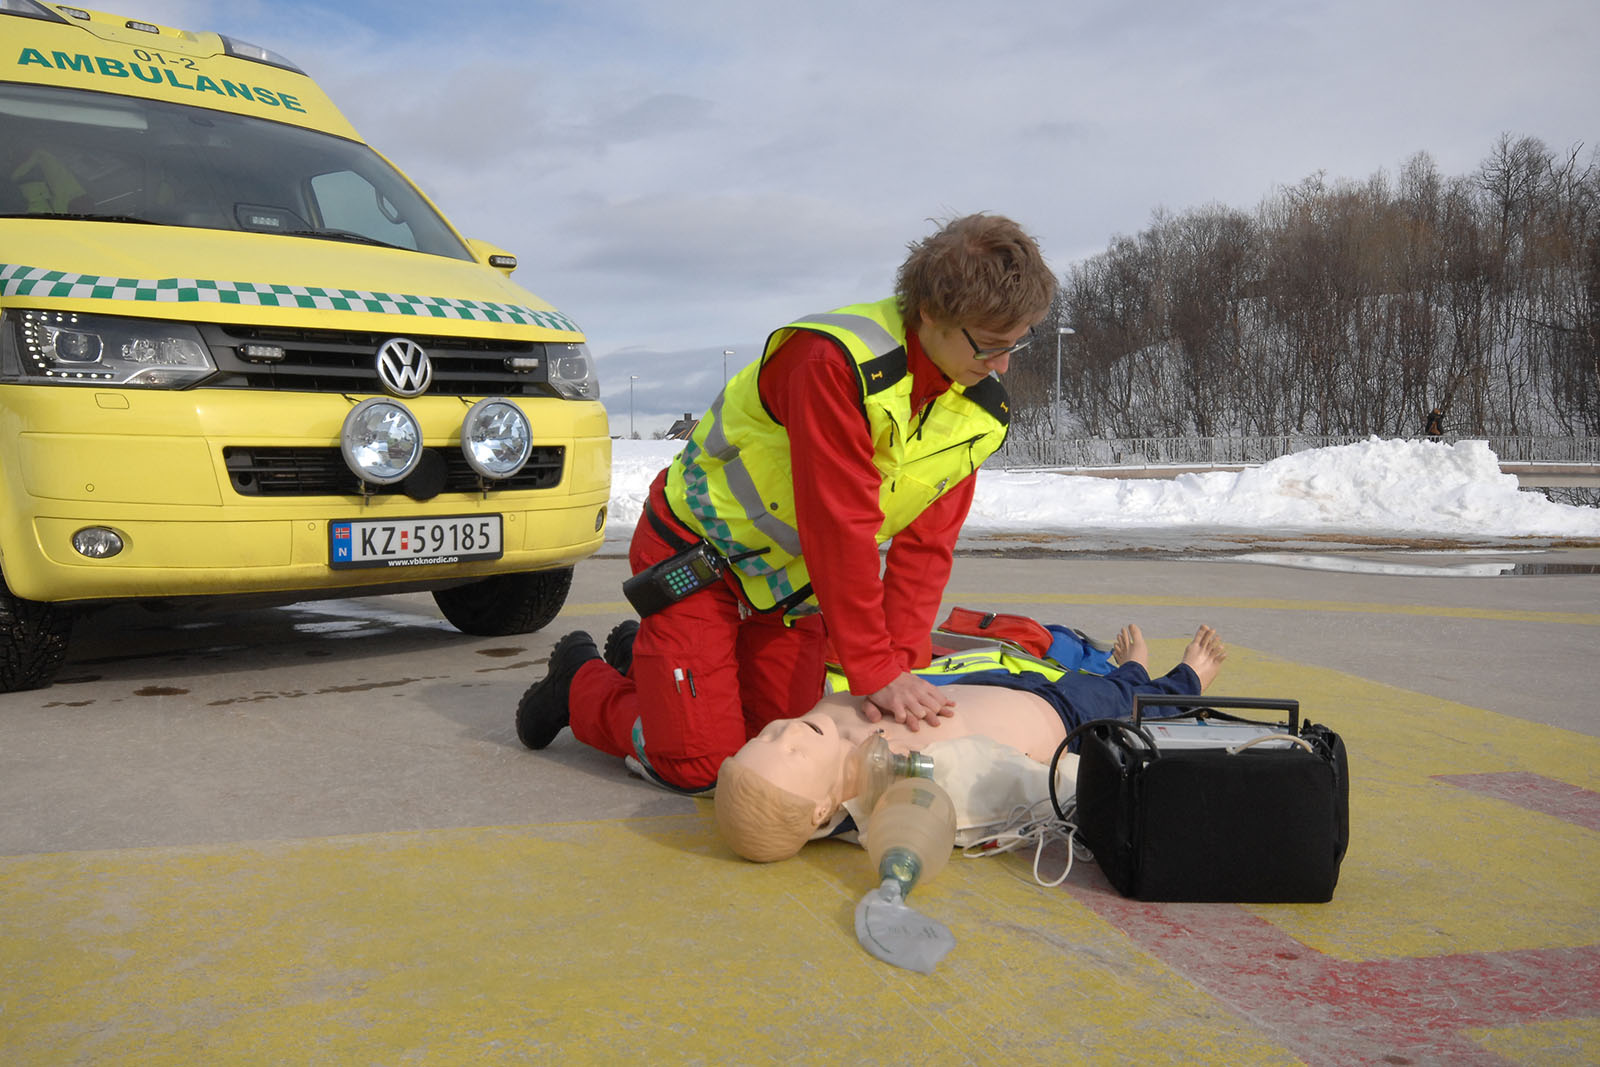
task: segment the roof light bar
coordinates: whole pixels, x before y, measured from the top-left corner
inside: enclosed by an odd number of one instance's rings
[[[303,70],[285,57],[271,50],[225,35],[219,35],[227,54],[235,58],[243,59],[279,67],[300,74],[305,74]]]

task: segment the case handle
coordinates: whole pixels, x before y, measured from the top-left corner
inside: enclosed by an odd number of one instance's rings
[[[1141,720],[1141,712],[1146,705],[1201,709],[1219,709],[1223,708],[1262,711],[1286,711],[1288,715],[1288,733],[1299,736],[1299,704],[1297,700],[1285,699],[1236,697],[1213,697],[1201,695],[1172,695],[1141,693],[1133,696],[1132,723],[1137,729]]]

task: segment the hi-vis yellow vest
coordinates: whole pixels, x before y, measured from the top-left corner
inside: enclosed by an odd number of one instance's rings
[[[1070,671],[1052,659],[1037,657],[1009,643],[996,643],[992,645],[958,651],[936,657],[926,667],[915,669],[912,673],[937,685],[958,683],[967,675],[1003,670],[1011,674],[1030,672],[1039,674],[1050,681],[1056,681],[1068,674],[1096,674],[1100,672],[1078,668]],[[848,693],[850,684],[841,667],[829,662],[824,679],[823,694]]]
[[[876,537],[881,545],[916,519],[932,502],[971,475],[1004,441],[1010,412],[1005,390],[994,376],[968,389],[953,385],[920,413],[911,411],[912,380],[907,367],[905,332],[894,298],[802,318],[776,331],[768,340],[762,358],[731,378],[670,468],[665,492],[677,516],[728,558],[766,548],[766,552],[732,564],[750,603],[758,610],[800,615],[817,611],[797,530],[788,435],[762,407],[757,382],[760,367],[795,330],[811,330],[835,339],[857,368],[866,422],[872,438],[874,462],[882,477],[879,504],[884,518]]]

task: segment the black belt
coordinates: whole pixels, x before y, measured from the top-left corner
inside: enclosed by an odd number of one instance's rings
[[[705,539],[688,540],[671,527],[657,513],[653,506],[651,497],[647,497],[644,506],[644,512],[652,527],[659,536],[677,551],[684,551],[703,541]]]
[[[764,547],[743,552],[725,558],[704,536],[688,541],[675,530],[660,516],[652,505],[652,497],[647,497],[644,506],[644,513],[654,530],[675,550],[682,552],[703,544],[726,563],[735,563],[770,552],[770,547]],[[675,522],[681,522],[671,510],[669,505],[669,513]]]

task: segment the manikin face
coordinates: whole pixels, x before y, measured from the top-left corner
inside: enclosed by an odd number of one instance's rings
[[[1019,323],[1002,331],[986,327],[966,327],[924,318],[917,332],[924,350],[935,365],[952,381],[966,388],[976,385],[992,372],[1003,374],[1008,370],[1011,354],[1009,349],[1023,341],[1031,328],[1031,324]]]
[[[820,715],[773,721],[747,742],[734,757],[748,769],[778,787],[813,801],[826,818],[838,804],[843,768],[851,747],[839,734],[831,717]]]

